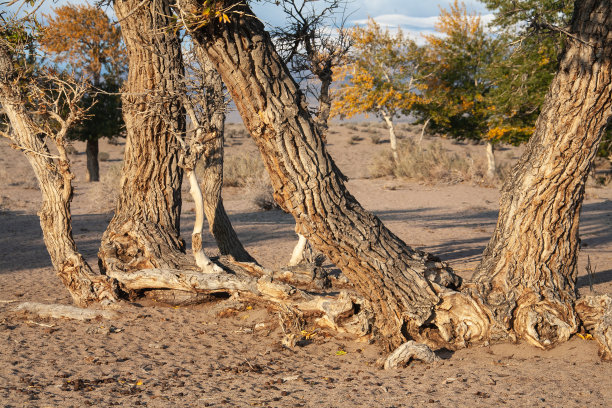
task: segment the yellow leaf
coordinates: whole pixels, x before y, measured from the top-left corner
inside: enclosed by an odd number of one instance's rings
[[[347,352],[343,350],[338,350],[336,353],[336,355],[340,356],[343,355],[347,354]]]
[[[140,381],[137,381],[136,385],[138,386],[143,385],[143,382],[139,380]]]

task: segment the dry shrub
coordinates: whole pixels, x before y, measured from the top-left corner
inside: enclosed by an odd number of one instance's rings
[[[97,211],[104,212],[112,211],[119,193],[123,163],[116,163],[108,168],[106,171],[102,171],[100,177],[100,182],[95,184],[93,193],[96,197]]]
[[[424,146],[409,139],[402,142],[398,149],[399,163],[395,164],[390,150],[376,157],[370,168],[370,176],[375,177],[391,176],[407,178],[423,182],[434,183],[440,182],[445,183],[457,183],[467,181],[481,183],[485,180],[486,168],[484,161],[476,161],[468,155],[462,156],[456,153],[448,152],[438,141]]]
[[[229,187],[240,187],[244,188],[246,196],[259,208],[265,210],[270,210],[278,207],[273,198],[273,189],[268,174],[260,157],[257,153],[256,155],[243,153],[235,156],[225,156],[224,161],[223,169],[224,186]],[[201,181],[203,169],[202,164],[199,164],[196,171]]]
[[[104,162],[108,161],[110,158],[110,157],[109,153],[105,152],[100,152],[98,155],[98,157],[99,161]]]
[[[247,154],[244,153],[236,156],[227,156],[224,158],[223,169],[224,186],[233,187],[245,187],[253,181],[264,179],[267,175],[264,165],[259,155]]]

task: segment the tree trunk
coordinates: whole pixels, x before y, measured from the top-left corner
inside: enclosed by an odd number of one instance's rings
[[[0,43],[0,102],[12,126],[11,138],[15,145],[26,152],[26,156],[36,175],[42,195],[42,205],[38,214],[45,244],[50,255],[55,271],[69,291],[75,303],[80,306],[85,306],[94,302],[113,302],[117,300],[117,287],[113,280],[94,273],[78,251],[72,236],[70,204],[73,192],[71,182],[73,175],[70,171],[69,164],[64,144],[64,134],[57,143],[59,157],[52,157],[43,137],[36,132],[36,125],[26,110],[27,102],[20,90],[20,78],[15,74],[10,51]]]
[[[496,171],[496,167],[494,151],[494,146],[492,142],[488,141],[486,143],[487,170],[487,177],[490,181],[491,180],[495,177]]]
[[[304,97],[274,49],[272,42],[263,25],[246,5],[239,5],[237,1],[227,1],[223,5],[233,9],[229,24],[210,20],[206,26],[198,28],[200,7],[196,0],[179,0],[179,7],[186,16],[185,22],[194,39],[207,54],[226,84],[247,127],[259,148],[271,178],[276,202],[295,217],[297,232],[303,235],[318,249],[327,255],[348,277],[371,304],[376,317],[375,326],[378,339],[389,347],[396,347],[405,341],[406,325],[421,326],[432,317],[434,307],[440,300],[432,280],[440,278],[442,271],[456,284],[458,278],[436,257],[410,248],[384,226],[378,218],[364,210],[347,190],[342,175],[325,149],[317,128],[309,114]]]
[[[389,131],[390,141],[390,145],[393,157],[395,164],[398,164],[399,158],[397,148],[397,138],[395,132],[393,121],[393,116],[388,114],[385,110],[381,110],[381,114],[387,125]]]
[[[204,211],[209,225],[209,229],[216,241],[221,254],[233,256],[237,260],[243,262],[256,262],[246,250],[241,243],[224,208],[222,197],[224,148],[223,143],[226,105],[225,100],[223,83],[221,77],[210,62],[202,49],[195,44],[195,52],[202,72],[205,89],[202,104],[208,121],[207,126],[207,133],[214,136],[205,143],[205,162],[202,180],[204,195]]]
[[[495,321],[503,330],[512,329],[520,336],[541,347],[547,347],[564,340],[577,330],[578,324],[574,308],[576,297],[576,266],[578,250],[578,225],[587,177],[607,122],[611,114],[612,100],[612,3],[606,0],[585,0],[576,4],[567,47],[562,57],[559,70],[553,81],[531,139],[524,154],[514,168],[513,175],[503,187],[497,226],[474,276],[478,291],[488,307],[492,310]]]
[[[325,70],[319,74],[319,79],[321,83],[320,87],[319,102],[319,110],[315,120],[319,130],[319,132],[324,143],[327,143],[328,123],[331,110],[332,99],[329,91],[333,78],[331,69]]]
[[[86,143],[87,168],[86,179],[89,182],[95,182],[99,181],[99,164],[98,160],[99,144],[97,137],[96,139],[88,139]]]
[[[185,245],[180,236],[180,220],[182,171],[178,166],[178,138],[185,132],[185,112],[177,96],[181,89],[181,79],[184,73],[180,44],[177,33],[172,25],[172,11],[168,0],[161,0],[144,4],[139,0],[115,0],[114,5],[115,11],[121,23],[122,33],[129,59],[129,71],[122,98],[127,137],[121,183],[121,190],[114,216],[104,234],[99,254],[101,269],[116,268],[125,271],[157,267],[180,268],[193,263],[184,256]]]

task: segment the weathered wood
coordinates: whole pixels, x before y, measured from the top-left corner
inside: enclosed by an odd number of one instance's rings
[[[426,345],[417,343],[413,341],[408,341],[399,347],[384,360],[384,369],[394,369],[408,364],[412,360],[419,360],[429,364],[440,360],[430,348]]]
[[[547,348],[565,340],[578,329],[578,320],[575,313],[579,218],[587,178],[604,130],[612,112],[612,3],[604,0],[587,0],[576,3],[566,49],[561,58],[559,70],[552,83],[531,138],[522,157],[513,169],[513,174],[503,186],[498,223],[473,279],[477,284],[477,293],[492,312],[496,325],[502,331],[512,330],[529,342],[537,346]]]
[[[575,308],[583,326],[587,331],[591,333],[599,345],[599,354],[603,360],[612,360],[612,297],[609,295],[604,295],[594,296],[590,295],[580,299],[576,303]]]
[[[105,319],[115,319],[120,316],[118,312],[110,310],[104,310],[88,308],[86,309],[73,306],[56,304],[47,304],[32,302],[22,302],[13,309],[18,312],[23,312],[35,315],[41,318],[66,319],[78,320]]]

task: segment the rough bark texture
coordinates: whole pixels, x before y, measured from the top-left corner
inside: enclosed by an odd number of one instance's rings
[[[33,119],[26,110],[27,102],[20,89],[21,85],[13,69],[13,62],[8,48],[0,43],[0,103],[9,119],[12,129],[11,137],[17,148],[23,150],[35,173],[42,193],[42,203],[39,215],[44,241],[57,274],[69,291],[75,303],[82,306],[95,302],[113,302],[117,300],[117,288],[115,282],[105,276],[94,274],[89,266],[78,251],[72,236],[70,203],[73,191],[71,183],[73,176],[70,171],[68,158],[63,144],[66,130],[58,139],[59,156],[55,158],[51,155],[43,137],[37,133]]]
[[[93,139],[95,140],[88,139],[86,143],[87,169],[86,180],[89,182],[95,182],[99,181],[99,165],[98,158],[99,146],[98,139]]]
[[[182,179],[182,171],[178,166],[178,137],[185,132],[185,114],[178,97],[184,72],[180,44],[175,31],[171,25],[171,10],[168,0],[158,0],[144,4],[139,0],[116,0],[114,4],[115,11],[121,22],[122,33],[129,59],[129,74],[123,90],[122,104],[127,136],[120,194],[114,216],[104,234],[99,254],[101,268],[105,270],[116,268],[126,271],[148,268],[166,267],[173,268],[185,267],[184,242],[180,237],[179,219],[181,204],[180,190]]]
[[[497,324],[502,331],[513,329],[519,336],[540,347],[548,347],[565,340],[577,330],[578,322],[574,309],[576,297],[576,266],[578,247],[578,225],[587,177],[604,129],[612,111],[612,2],[600,0],[588,0],[576,3],[567,46],[560,63],[560,68],[551,86],[533,135],[524,154],[515,167],[512,176],[503,187],[498,224],[474,277],[479,294],[490,309]]]
[[[359,292],[372,304],[378,339],[389,347],[397,347],[405,341],[406,324],[421,326],[432,317],[433,308],[440,300],[431,280],[443,272],[449,273],[448,267],[433,256],[410,248],[383,226],[378,218],[363,209],[347,190],[342,175],[325,149],[317,128],[310,116],[303,96],[276,52],[262,24],[248,7],[229,0],[224,6],[235,6],[230,23],[224,24],[212,19],[205,27],[196,29],[200,5],[194,0],[181,0],[177,3],[187,16],[186,22],[196,42],[201,45],[221,75],[233,98],[246,126],[257,143],[271,177],[276,202],[295,217],[297,232],[303,235],[318,249],[327,255],[347,276]]]
[[[223,182],[223,161],[224,153],[223,146],[226,102],[225,104],[224,87],[221,77],[210,62],[201,47],[194,45],[196,55],[202,72],[205,89],[202,102],[208,120],[206,132],[214,137],[208,139],[205,145],[205,160],[204,171],[202,175],[202,184],[204,196],[204,211],[209,224],[209,229],[215,240],[222,255],[232,255],[237,261],[250,262],[255,261],[241,244],[224,208],[221,194]]]

